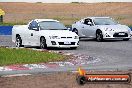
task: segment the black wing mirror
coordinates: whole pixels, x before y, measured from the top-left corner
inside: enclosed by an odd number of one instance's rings
[[[86,24],[92,26],[92,22],[89,22]]]

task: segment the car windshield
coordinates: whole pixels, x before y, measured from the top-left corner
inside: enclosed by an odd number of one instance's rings
[[[112,19],[108,18],[95,18],[94,21],[95,25],[117,25],[118,23]]]
[[[67,28],[61,23],[53,21],[42,21],[44,22],[39,22],[40,29],[43,30],[67,30]]]

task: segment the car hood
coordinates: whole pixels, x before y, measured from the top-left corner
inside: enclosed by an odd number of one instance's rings
[[[78,36],[78,35],[71,31],[67,30],[41,30],[40,33],[41,35],[52,36],[66,37],[69,37]]]
[[[131,29],[127,26],[125,25],[101,25],[99,26],[98,27],[98,28],[103,29],[104,29],[104,30],[108,28],[109,29],[111,29],[115,31],[127,31]]]

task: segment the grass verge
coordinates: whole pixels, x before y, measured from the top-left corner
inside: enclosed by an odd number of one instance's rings
[[[6,22],[2,23],[0,21],[0,26],[8,26],[21,25],[26,25],[27,23],[20,22],[18,23],[4,23]]]
[[[8,65],[17,64],[25,64],[40,63],[52,61],[58,61],[66,59],[66,57],[62,55],[55,53],[45,52],[47,51],[42,52],[29,49],[23,49],[25,48],[21,49],[16,49],[6,48],[0,47],[0,66]]]

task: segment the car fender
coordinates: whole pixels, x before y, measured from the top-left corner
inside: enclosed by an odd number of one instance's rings
[[[81,30],[81,25],[83,25],[79,22],[81,21],[77,22],[72,25],[72,32],[73,30],[73,29],[77,29],[78,30],[78,34],[81,38],[83,34]]]

